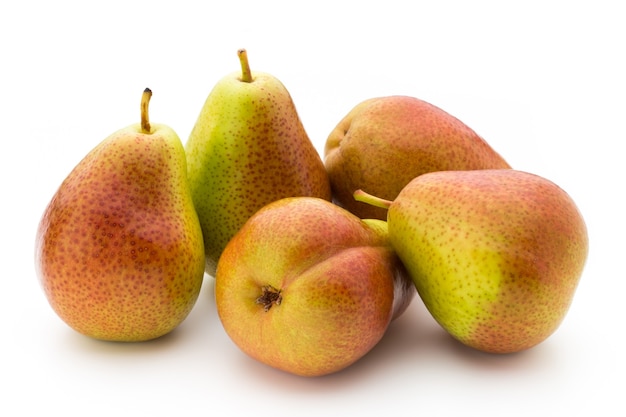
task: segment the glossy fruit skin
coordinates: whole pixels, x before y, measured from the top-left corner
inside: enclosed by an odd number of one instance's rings
[[[204,255],[201,231],[186,182],[186,165],[182,144],[174,132],[165,126],[153,125],[154,134],[142,134],[137,124],[116,132],[97,146],[73,169],[56,192],[44,212],[37,231],[35,257],[36,270],[48,301],[60,318],[76,331],[96,339],[129,342],[150,340],[167,334],[180,324],[191,310],[199,294],[204,274]]]
[[[282,198],[296,196],[309,196],[331,200],[329,179],[320,156],[308,137],[289,92],[277,78],[264,72],[253,72],[254,82],[241,82],[241,73],[235,71],[218,81],[208,96],[185,146],[188,160],[188,168],[193,200],[202,225],[207,263],[205,272],[214,276],[217,262],[228,241],[252,214],[268,203]]]
[[[355,216],[326,200],[307,197],[285,198],[269,204],[254,214],[228,244],[218,264],[215,282],[215,293],[218,315],[228,335],[239,348],[251,357],[272,367],[300,376],[320,376],[336,372],[354,363],[378,343],[395,315],[399,305],[401,314],[415,292],[407,278],[408,286],[398,279],[399,260],[391,248],[383,229],[372,229]],[[266,309],[257,303],[263,288],[268,286],[280,292],[280,301]]]
[[[408,184],[389,208],[388,219],[389,231],[393,246],[412,276],[419,295],[435,319],[453,336],[466,345],[485,352],[508,353],[525,350],[542,342],[558,328],[570,306],[583,270],[588,251],[588,237],[585,223],[575,203],[567,193],[550,181],[533,174],[512,170],[465,171],[426,173]]]
[[[440,108],[418,98],[407,96],[386,96],[368,99],[355,106],[337,125],[329,135],[325,144],[324,161],[330,180],[333,196],[336,203],[362,218],[386,219],[386,210],[354,200],[353,193],[359,189],[381,198],[393,200],[407,183],[417,176],[428,172],[450,170],[497,169],[510,168],[509,164],[481,137],[463,122]]]

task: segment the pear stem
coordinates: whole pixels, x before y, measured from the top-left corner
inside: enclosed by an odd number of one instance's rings
[[[142,95],[140,108],[141,110],[141,128],[143,133],[149,134],[151,130],[151,126],[149,120],[149,114],[148,109],[150,100],[152,95],[152,91],[148,88],[145,88]]]
[[[381,198],[370,194],[360,189],[354,192],[353,195],[354,199],[361,202],[366,203],[373,206],[385,209],[389,209],[392,203],[392,201]]]
[[[249,83],[253,81],[247,55],[247,51],[244,49],[239,49],[237,52],[241,65],[242,75],[240,80],[244,82]]]

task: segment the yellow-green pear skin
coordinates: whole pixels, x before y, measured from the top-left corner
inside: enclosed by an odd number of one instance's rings
[[[55,193],[41,218],[36,238],[35,265],[46,296],[54,311],[74,330],[96,339],[125,342],[145,341],[167,334],[184,320],[196,302],[204,276],[204,253],[201,231],[188,186],[184,148],[177,134],[169,126],[158,124],[148,125],[147,131],[138,123],[113,133],[88,153],[68,175]]]
[[[267,73],[253,71],[248,74],[249,80],[243,80],[242,71],[231,73],[218,81],[208,96],[185,146],[188,160],[188,169],[194,203],[199,216],[203,232],[207,264],[205,272],[214,276],[217,262],[225,246],[235,233],[251,215],[266,204],[281,198],[295,196],[310,196],[331,200],[329,179],[320,156],[307,135],[288,90],[277,78]],[[239,51],[240,55],[245,58],[245,51]]]
[[[386,219],[386,210],[354,200],[353,193],[359,189],[388,200],[393,200],[404,186],[415,177],[428,172],[450,170],[499,169],[510,168],[509,164],[477,133],[461,121],[447,112],[425,101],[411,96],[394,95],[367,99],[358,104],[340,121],[327,138],[324,151],[324,161],[329,177],[335,202],[362,218]]]
[[[263,207],[250,218],[228,243],[218,263],[215,279],[215,297],[218,314],[225,330],[231,339],[243,352],[262,363],[292,374],[310,377],[338,372],[355,362],[373,348],[381,339],[391,321],[404,311],[416,293],[414,286],[390,245],[386,223],[380,220],[364,221],[327,200],[311,197],[293,197],[275,201]]]
[[[572,198],[556,184],[535,174],[513,170],[481,170],[427,173],[413,180],[401,191],[388,210],[388,223],[390,238],[395,249],[414,280],[418,293],[433,316],[449,333],[464,344],[485,352],[508,353],[525,350],[542,342],[556,330],[566,315],[583,271],[588,251],[588,235],[584,219]]]

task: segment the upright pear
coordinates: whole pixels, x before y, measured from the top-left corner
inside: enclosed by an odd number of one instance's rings
[[[204,253],[200,224],[194,208],[189,189],[184,148],[175,131],[163,124],[149,124],[148,103],[152,93],[147,88],[142,95],[141,110],[142,121],[115,132],[100,143],[81,160],[64,180],[52,198],[40,221],[36,237],[35,266],[46,296],[55,312],[74,330],[97,339],[129,342],[150,340],[169,333],[184,320],[196,302],[204,276]]]
[[[435,319],[453,336],[464,344],[485,352],[508,353],[525,350],[542,342],[556,330],[566,315],[582,274],[588,251],[588,236],[584,219],[571,197],[556,184],[540,176],[516,170],[439,171],[425,174],[411,181],[393,201],[378,205],[388,208],[388,226],[391,243],[412,277],[419,295]],[[381,202],[364,193],[358,191],[354,196],[362,201],[376,204]]]
[[[340,121],[327,138],[324,153],[326,166],[335,202],[362,218],[386,219],[385,210],[354,200],[353,194],[357,189],[362,189],[381,198],[393,200],[407,183],[417,176],[428,172],[450,170],[501,169],[511,167],[482,137],[461,121],[444,110],[418,98],[398,95],[372,98],[359,103]]]
[[[284,197],[301,196],[317,197],[330,200],[330,186],[327,174],[320,156],[307,135],[291,97],[284,85],[275,77],[270,74],[250,71],[246,50],[238,50],[242,70],[228,75],[218,81],[208,96],[186,144],[188,168],[193,200],[202,225],[206,255],[206,272],[214,276],[217,262],[227,243],[251,215],[266,204]]]

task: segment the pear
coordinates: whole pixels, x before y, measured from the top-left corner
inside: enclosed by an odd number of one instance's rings
[[[464,344],[484,352],[511,353],[528,349],[544,341],[559,327],[570,306],[583,271],[588,251],[588,236],[585,222],[573,199],[556,184],[538,175],[512,170],[453,171],[428,173],[413,179],[392,202],[378,199],[362,191],[356,191],[355,199],[388,208],[388,226],[391,243],[414,281],[419,295],[437,322],[455,338]]]
[[[148,105],[152,92],[145,88],[141,102],[141,122],[116,131],[101,142],[80,161],[64,180],[45,209],[37,230],[35,257],[36,270],[47,299],[58,316],[76,331],[96,339],[126,342],[150,340],[169,333],[185,319],[198,297],[204,274],[204,252],[200,225],[189,190],[184,147],[174,130],[163,124],[149,124]]]
[[[329,201],[313,197],[290,197],[270,203],[255,213],[230,240],[218,262],[215,280],[215,296],[218,315],[228,336],[246,354],[262,363],[289,373],[304,376],[319,376],[336,372],[352,364],[373,348],[382,338],[389,324],[403,313],[416,293],[415,288],[389,242],[386,222],[378,220],[362,220]]]
[[[393,200],[404,186],[415,177],[428,172],[450,170],[500,169],[510,168],[508,163],[482,138],[473,130],[454,116],[429,103],[414,97],[397,95],[372,98],[359,103],[340,121],[327,138],[324,151],[324,159],[335,202],[360,217],[386,219],[386,210],[354,200],[353,193],[359,188],[380,198]]]
[[[268,73],[250,71],[246,50],[242,49],[238,51],[242,72],[234,72],[219,80],[208,95],[186,144],[189,176],[194,204],[199,216],[203,232],[206,256],[206,272],[214,276],[217,262],[228,241],[251,215],[269,202],[290,196],[310,196],[331,200],[329,179],[320,156],[307,135],[288,90],[277,78]]]

